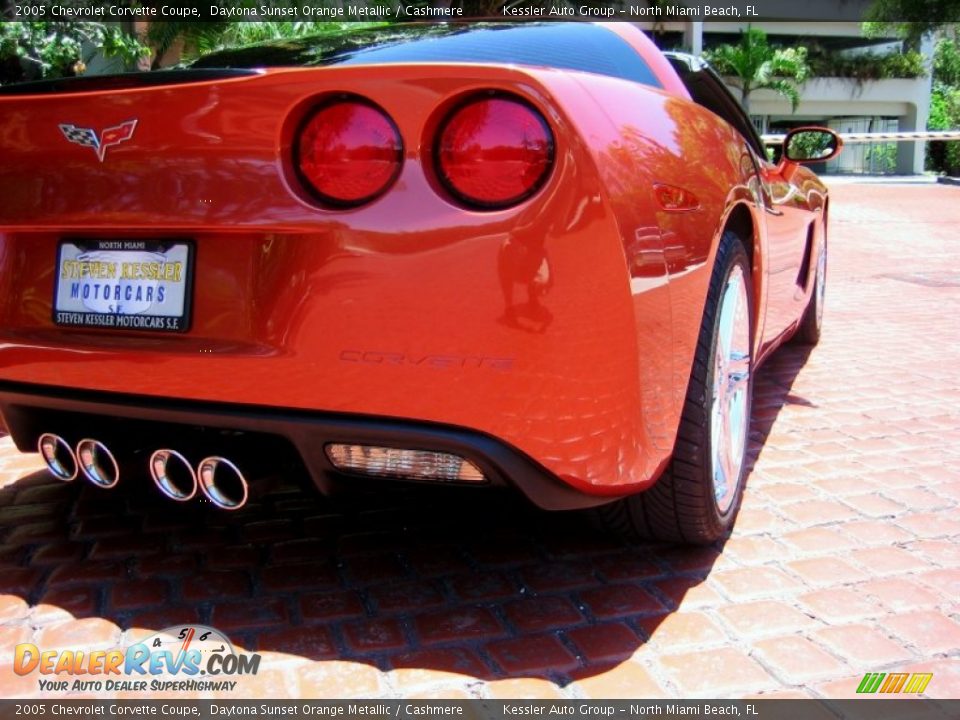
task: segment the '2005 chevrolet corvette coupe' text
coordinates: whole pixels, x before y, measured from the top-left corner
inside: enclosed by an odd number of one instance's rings
[[[710,68],[693,56],[663,53],[630,24],[399,24],[217,52],[184,69],[28,83],[0,88],[0,415],[19,449],[41,452],[54,476],[112,488],[131,466],[173,501],[205,500],[225,510],[243,508],[264,457],[304,469],[322,493],[374,479],[486,487],[511,486],[544,509],[597,508],[596,516],[625,536],[709,543],[729,530],[741,501],[754,369],[791,336],[814,343],[820,334],[826,269],[828,197],[824,185],[801,162],[831,158],[840,148],[836,134],[810,127],[787,134],[780,163],[771,164],[749,119]]]

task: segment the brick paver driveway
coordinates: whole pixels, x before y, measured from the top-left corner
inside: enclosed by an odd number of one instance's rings
[[[581,519],[536,513],[509,496],[414,494],[347,499],[336,509],[291,486],[234,515],[162,500],[146,481],[128,477],[116,493],[52,481],[37,471],[36,455],[18,455],[7,438],[0,440],[0,696],[37,694],[37,674],[19,679],[10,668],[16,642],[81,649],[124,646],[147,631],[194,620],[213,625],[265,659],[260,675],[241,681],[240,697],[590,697],[787,695],[850,696],[865,671],[931,671],[930,697],[960,696],[960,187],[842,184],[834,187],[826,331],[821,345],[811,353],[788,347],[769,362],[757,379],[752,451],[754,463],[736,533],[721,547],[696,552],[649,546],[623,548],[584,529]]]

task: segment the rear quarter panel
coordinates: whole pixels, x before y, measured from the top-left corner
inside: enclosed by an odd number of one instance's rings
[[[659,427],[649,431],[671,451],[690,375],[713,263],[721,232],[733,209],[741,205],[750,215],[754,236],[743,240],[753,246],[754,306],[758,321],[762,321],[765,295],[764,266],[765,228],[756,210],[760,196],[756,167],[743,138],[729,124],[687,98],[607,78],[579,76],[581,92],[590,97],[603,115],[584,118],[581,130],[596,164],[607,201],[617,217],[629,277],[639,354],[640,386],[646,406],[658,409],[647,416],[659,418]],[[699,201],[695,210],[667,211],[657,203],[653,190],[658,183],[692,192]],[[585,107],[578,110],[572,103],[569,110],[574,119],[592,112]]]

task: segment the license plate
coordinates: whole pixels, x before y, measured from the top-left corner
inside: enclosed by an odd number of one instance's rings
[[[193,243],[181,241],[104,240],[75,240],[60,243],[58,254],[53,319],[56,325],[130,330],[184,332],[188,329],[193,266]]]

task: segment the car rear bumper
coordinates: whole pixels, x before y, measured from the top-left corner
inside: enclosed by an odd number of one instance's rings
[[[214,454],[240,455],[239,465],[252,464],[261,471],[302,464],[321,493],[327,496],[368,481],[369,477],[340,472],[331,463],[324,449],[330,442],[445,452],[468,459],[484,473],[486,487],[513,487],[542,509],[561,510],[590,507],[609,501],[610,497],[585,494],[558,479],[554,474],[510,444],[476,431],[441,424],[395,420],[387,418],[219,403],[169,400],[150,397],[72,390],[5,382],[0,384],[0,426],[5,425],[20,450],[34,453],[39,435],[48,431],[64,437],[71,444],[92,435],[112,448],[121,463],[128,466],[139,456],[146,457],[155,449],[170,447],[198,457]],[[149,482],[147,462],[142,463],[142,481]],[[264,462],[267,454],[276,460]]]

